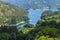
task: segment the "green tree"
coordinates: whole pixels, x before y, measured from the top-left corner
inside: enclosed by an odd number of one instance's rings
[[[9,40],[10,35],[7,33],[0,33],[0,40]]]
[[[49,35],[51,37],[56,37],[59,32],[60,31],[56,28],[44,27],[46,28],[44,28],[40,31],[44,34],[42,35]]]
[[[41,36],[36,40],[54,40],[54,38],[50,38],[47,36]]]

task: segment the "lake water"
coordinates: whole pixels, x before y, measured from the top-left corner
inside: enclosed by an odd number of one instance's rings
[[[30,24],[31,24],[35,25],[40,18],[42,13],[44,10],[36,9],[37,10],[30,9],[29,8],[28,13],[29,11],[28,16],[30,20]],[[18,29],[20,26],[20,28],[24,25],[20,25],[19,27],[18,25]]]
[[[41,15],[43,11],[43,10],[36,9],[36,10],[31,9],[27,11],[29,11],[28,17],[30,18],[30,23],[35,25],[38,20],[39,20]]]

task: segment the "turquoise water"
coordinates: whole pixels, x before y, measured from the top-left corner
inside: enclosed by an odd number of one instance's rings
[[[35,25],[38,20],[39,20],[41,15],[43,11],[44,10],[38,10],[40,9],[35,10],[32,9],[28,10],[29,11],[29,15],[28,16],[30,19],[30,23]]]

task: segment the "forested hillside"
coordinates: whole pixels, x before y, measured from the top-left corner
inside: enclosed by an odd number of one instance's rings
[[[17,26],[0,26],[0,40],[60,40],[60,11],[53,11],[49,10],[44,12],[43,12],[41,16],[41,19],[37,21],[39,22],[35,23],[37,24],[35,25],[29,23],[24,25],[23,28],[17,28]],[[28,19],[29,18],[25,15],[27,15],[27,11],[18,7],[13,6],[15,5],[7,4],[9,3],[0,2],[0,24],[4,24],[2,25],[9,24],[15,24],[21,21],[27,21]]]
[[[51,11],[46,11],[42,13],[41,19],[47,21],[56,20],[54,21],[60,22],[60,11],[58,11],[54,12],[50,10]]]
[[[27,24],[24,26],[24,28],[19,29],[20,30],[20,33],[22,31],[23,34],[27,35],[25,36],[25,40],[60,40],[60,21],[59,22],[60,18],[59,17],[60,17],[59,15],[60,15],[60,11],[51,11],[51,10],[49,10],[42,13],[41,18],[40,20],[38,20],[38,22],[36,24],[35,27],[32,25],[31,24]],[[32,29],[31,31],[30,29]],[[24,32],[23,30],[25,30]],[[29,29],[29,28],[31,28]],[[22,38],[24,40],[24,39]],[[29,25],[29,26],[28,25]],[[28,27],[27,26],[28,26]],[[31,26],[31,27],[30,27]],[[24,33],[25,32],[25,33]],[[25,33],[26,33],[26,34]]]
[[[12,23],[17,22],[15,24],[21,21],[23,21],[23,18],[26,17],[27,17],[27,11],[22,9],[22,8],[16,6],[8,3],[2,2],[0,0],[0,25],[5,24],[10,24],[12,22]],[[11,21],[16,20],[14,22]]]

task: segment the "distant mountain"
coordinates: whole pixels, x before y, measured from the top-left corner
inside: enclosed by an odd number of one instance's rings
[[[23,8],[20,8],[14,5],[3,2],[0,1],[0,24],[12,24],[10,23],[14,24],[15,22],[15,24],[23,20],[23,16],[24,18],[27,14],[27,11],[22,9]]]
[[[56,8],[60,8],[60,0],[1,0],[7,2],[8,2],[15,5],[19,6],[25,9],[33,8],[34,9],[45,9]]]

